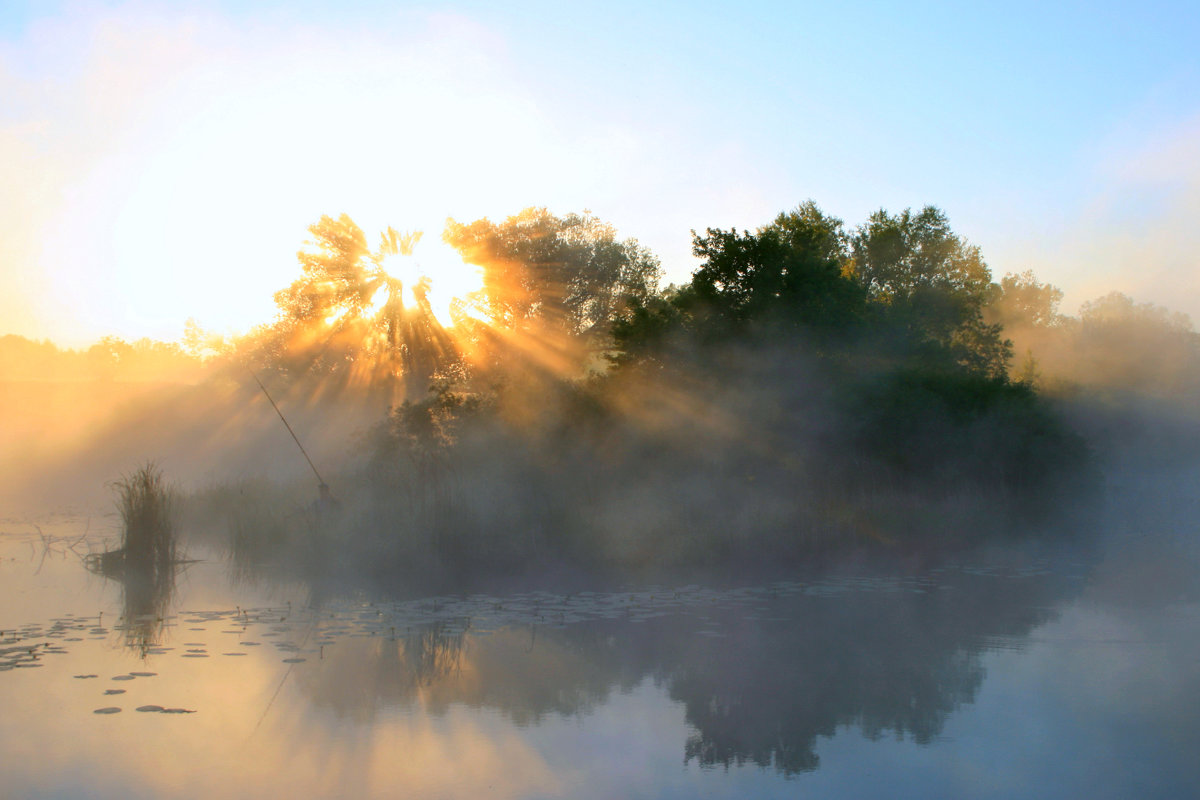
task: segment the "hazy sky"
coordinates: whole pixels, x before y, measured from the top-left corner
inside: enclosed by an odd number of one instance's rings
[[[349,212],[373,237],[385,224],[439,235],[444,218],[504,217],[532,204],[563,213],[587,208],[656,251],[675,282],[691,272],[690,228],[755,227],[808,198],[854,225],[876,208],[940,205],[958,232],[981,247],[995,275],[1028,269],[1067,290],[1066,311],[1113,288],[1200,317],[1200,8],[1196,2],[1082,3],[840,3],[578,3],[154,2],[115,3],[0,0],[0,330],[79,345],[105,334],[175,338],[189,316],[216,330],[243,329],[272,315],[271,295],[299,273],[295,255],[319,215]]]

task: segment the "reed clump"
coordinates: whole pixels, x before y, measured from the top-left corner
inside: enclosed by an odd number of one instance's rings
[[[172,572],[176,557],[173,492],[164,479],[161,470],[153,463],[147,463],[130,474],[114,482],[117,507],[123,522],[122,550],[126,566],[153,573]]]

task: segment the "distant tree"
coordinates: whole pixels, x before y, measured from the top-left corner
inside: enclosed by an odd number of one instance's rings
[[[1113,292],[1081,306],[1080,320],[1075,335],[1075,348],[1068,374],[1078,382],[1149,394],[1168,395],[1200,391],[1200,339],[1187,315],[1173,312],[1151,303],[1138,303],[1123,293]]]
[[[226,340],[226,336],[204,329],[195,318],[189,318],[185,323],[183,336],[180,343],[184,352],[196,359],[204,361],[229,353],[232,347],[232,342]]]
[[[119,337],[105,336],[89,348],[86,353],[86,357],[95,377],[104,380],[111,380],[116,377],[118,370],[122,364],[127,365],[132,358],[134,351],[132,346]]]
[[[1166,332],[1185,334],[1193,332],[1193,325],[1188,315],[1178,312],[1172,312],[1165,308],[1151,303],[1137,303],[1131,298],[1123,293],[1115,291],[1082,305],[1080,312],[1082,324],[1095,326],[1114,325],[1139,326]]]
[[[985,310],[985,315],[988,321],[1000,324],[1006,328],[1021,327],[1034,327],[1045,328],[1063,324],[1065,318],[1058,311],[1063,295],[1063,291],[1052,285],[1038,281],[1032,272],[1028,270],[1019,274],[1008,273],[995,288]]]
[[[70,376],[79,377],[74,375],[78,354],[73,351],[61,351],[49,340],[37,342],[18,335],[9,334],[0,336],[0,380],[44,380]]]
[[[465,260],[483,268],[483,302],[494,325],[515,329],[534,324],[579,336],[607,336],[611,322],[630,305],[648,300],[655,292],[661,272],[657,258],[633,239],[617,240],[615,229],[589,213],[556,216],[544,208],[528,208],[498,224],[485,218],[465,225],[449,219],[443,239],[461,252]]]

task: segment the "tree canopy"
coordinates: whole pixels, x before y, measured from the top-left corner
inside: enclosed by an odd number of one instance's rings
[[[274,296],[281,314],[266,340],[273,362],[293,371],[326,374],[394,388],[402,381],[410,392],[423,392],[431,374],[457,357],[452,341],[429,307],[426,284],[418,280],[412,287],[386,270],[384,261],[388,256],[410,255],[421,233],[402,234],[389,227],[382,235],[379,246],[372,251],[361,228],[345,213],[336,219],[326,216],[310,227],[309,245],[298,253],[303,275]]]
[[[1052,285],[1038,281],[1032,272],[1028,270],[1019,274],[1006,274],[996,286],[986,310],[989,319],[1007,328],[1018,327],[1036,327],[1043,328],[1062,324],[1064,319],[1058,309],[1063,297],[1062,290]]]
[[[876,353],[942,370],[964,370],[987,377],[1004,376],[1011,351],[1000,325],[986,322],[982,311],[994,292],[990,273],[979,252],[952,232],[945,214],[933,207],[892,215],[882,210],[849,234],[840,219],[824,214],[811,200],[753,232],[708,228],[703,236],[693,232],[693,253],[702,260],[690,283],[664,302],[637,305],[615,328],[620,360],[645,351],[650,340],[665,340],[681,330],[705,340],[755,332],[789,330],[826,349],[840,341],[845,347],[872,338]]]
[[[693,253],[703,260],[681,300],[685,305],[698,306],[724,323],[738,325],[754,320],[817,328],[849,325],[862,308],[863,295],[843,273],[845,238],[841,220],[824,215],[811,200],[792,211],[780,214],[774,222],[753,233],[708,228],[704,236],[693,234]]]
[[[631,304],[645,301],[655,293],[661,273],[658,259],[633,239],[617,240],[615,229],[589,213],[557,216],[544,208],[528,208],[498,224],[485,218],[466,224],[448,220],[443,239],[461,252],[466,260],[483,268],[483,300],[494,324],[517,329],[533,323],[581,337],[607,333],[609,324]]]
[[[897,215],[878,210],[849,238],[852,259],[848,267],[868,295],[870,301],[892,330],[902,332],[927,360],[953,363],[983,375],[1004,376],[1012,346],[1001,337],[1002,326],[984,321],[983,310],[993,293],[991,274],[977,246],[970,245],[952,232],[945,213],[928,205],[915,215],[909,208]]]

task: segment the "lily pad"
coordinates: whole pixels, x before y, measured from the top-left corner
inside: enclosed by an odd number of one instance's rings
[[[138,707],[136,711],[145,713],[156,712],[164,712],[164,707],[157,705],[144,705]]]
[[[104,691],[104,695],[117,695],[122,694],[127,691],[123,689],[108,689]]]
[[[98,714],[113,714],[120,713],[122,709],[118,707],[105,707],[103,708],[95,709],[93,713]]]

